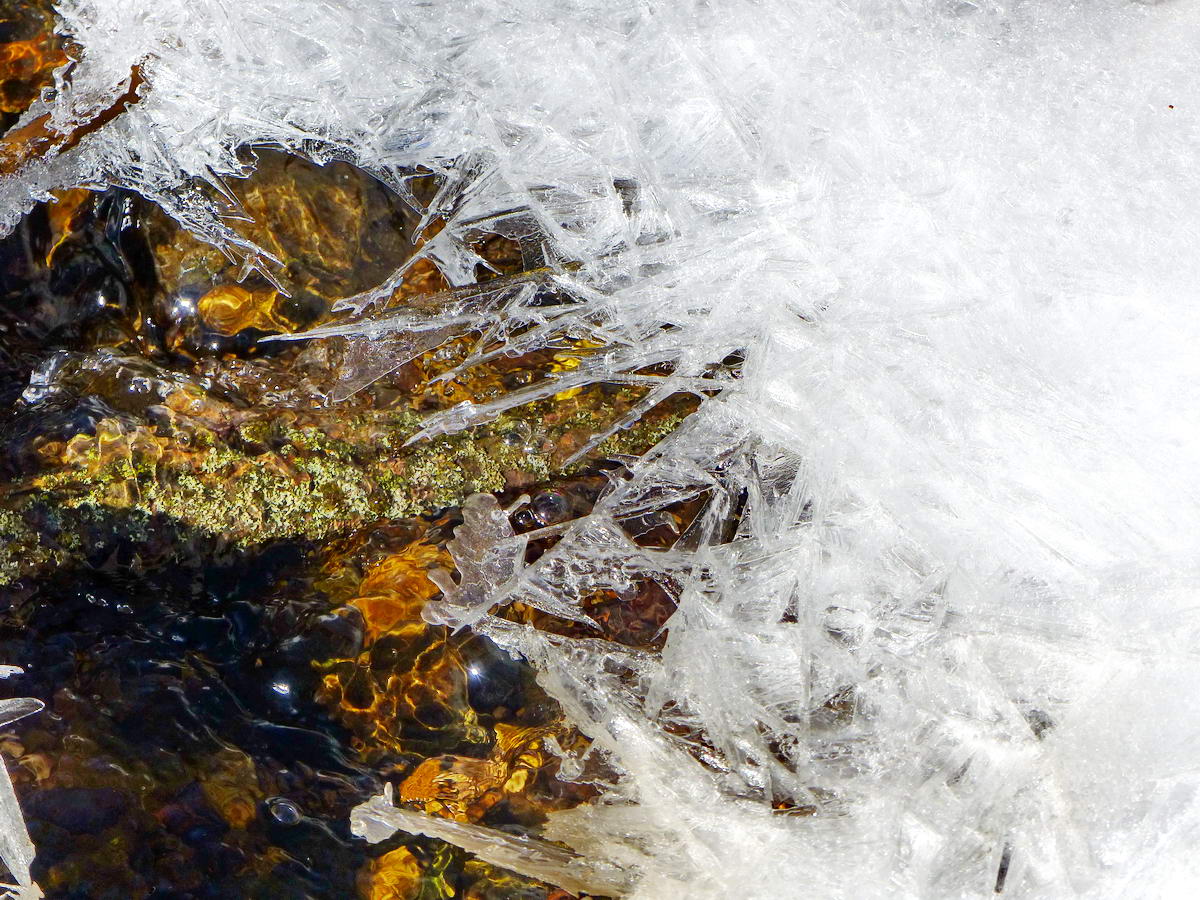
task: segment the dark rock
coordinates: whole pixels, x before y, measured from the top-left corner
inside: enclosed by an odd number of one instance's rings
[[[51,823],[73,834],[96,834],[118,823],[130,804],[130,798],[122,792],[111,788],[52,788],[33,792],[25,796],[23,807],[28,817]]]

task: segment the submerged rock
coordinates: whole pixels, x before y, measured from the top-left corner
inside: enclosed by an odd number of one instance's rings
[[[404,262],[414,249],[410,238],[418,216],[383,184],[344,162],[331,162],[323,166],[281,151],[259,148],[245,152],[254,167],[247,178],[230,182],[224,200],[239,236],[255,248],[257,267],[248,272],[217,247],[200,241],[156,209],[147,211],[146,236],[154,261],[158,285],[153,315],[166,349],[197,355],[252,351],[259,336],[300,330],[323,319],[336,299],[376,287]]]
[[[55,34],[53,12],[49,3],[30,0],[23,2],[6,4],[0,23],[0,131],[8,128],[33,102],[42,90],[52,84],[52,72],[67,61],[61,37]]]
[[[116,824],[130,806],[130,798],[121,791],[110,788],[52,788],[33,792],[25,797],[23,808],[28,817],[57,826],[72,834],[97,834]]]

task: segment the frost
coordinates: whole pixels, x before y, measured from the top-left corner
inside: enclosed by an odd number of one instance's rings
[[[814,897],[961,897],[996,893],[1017,897],[1182,896],[1195,884],[1200,816],[1197,573],[1200,424],[1200,324],[1196,323],[1200,20],[1195,4],[724,0],[673,4],[547,0],[531,4],[176,0],[63,0],[63,21],[85,49],[53,105],[64,134],[114,105],[135,66],[145,78],[137,101],[107,125],[0,182],[8,224],[47,189],[77,183],[125,185],[158,202],[186,226],[268,272],[273,261],[237,237],[219,185],[246,169],[236,149],[261,143],[358,163],[408,198],[414,172],[432,172],[442,186],[421,217],[446,224],[420,248],[455,289],[444,310],[387,311],[379,303],[401,276],[346,302],[338,336],[361,345],[342,397],[428,342],[474,333],[519,351],[571,338],[600,348],[558,378],[429,419],[423,437],[464,428],[519,404],[593,381],[634,381],[706,397],[701,408],[533,565],[519,565],[498,510],[478,504],[458,538],[460,575],[436,615],[475,626],[535,663],[543,682],[621,775],[598,804],[553,816],[543,836],[624,873],[632,897],[794,896],[798,885]],[[516,600],[576,611],[587,591],[636,578],[668,584],[678,604],[663,652],[641,654],[522,629],[488,614]],[[521,238],[559,300],[542,306],[530,284],[475,285],[474,240],[485,231]],[[706,505],[670,552],[634,548],[620,524],[687,496]],[[735,351],[745,360],[736,379],[720,363]]]

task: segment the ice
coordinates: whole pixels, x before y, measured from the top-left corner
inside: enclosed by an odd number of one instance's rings
[[[521,568],[527,540],[516,535],[506,510],[502,509],[493,495],[476,494],[466,499],[462,507],[463,525],[456,529],[455,536],[447,545],[459,573],[459,582],[455,582],[445,570],[435,570],[429,577],[444,593],[439,605],[441,610],[455,610],[455,615],[432,613],[432,617],[457,627],[473,624],[491,607],[495,591],[515,577]]]
[[[594,380],[647,379],[709,398],[684,427],[631,469],[586,521],[573,522],[544,563],[471,574],[447,591],[440,615],[468,620],[538,666],[542,682],[620,775],[599,803],[553,816],[543,836],[624,873],[630,897],[952,897],[994,895],[1021,897],[1187,896],[1200,868],[1193,850],[1200,827],[1198,600],[1200,400],[1197,322],[1200,100],[1200,13],[1194,4],[774,0],[663,4],[545,0],[521,4],[292,0],[62,0],[63,21],[84,52],[53,102],[53,121],[70,131],[112,104],[135,65],[146,79],[138,102],[68,151],[36,160],[0,183],[8,224],[48,189],[77,183],[125,185],[158,202],[182,223],[267,271],[272,261],[227,228],[218,185],[245,170],[236,148],[264,143],[360,164],[402,193],[414,170],[433,172],[443,185],[424,217],[447,223],[421,250],[463,294],[453,313],[381,311],[389,286],[347,299],[341,340],[401,340],[404,335],[488,332],[520,349],[572,335],[604,346],[560,379],[429,420],[423,436],[461,429],[518,404]],[[571,607],[592,588],[639,576],[668,582],[678,604],[662,654],[634,654],[595,641],[554,638],[488,615],[520,597]],[[536,244],[563,303],[537,308],[516,291],[472,306],[476,234],[502,230]],[[620,521],[683,496],[706,497],[706,511],[671,552],[631,549]],[[365,351],[356,383],[398,358]],[[745,360],[736,379],[718,364],[736,350]],[[732,541],[720,525],[740,508]]]
[[[0,884],[0,897],[10,897],[14,900],[34,900],[44,895],[32,880],[30,870],[34,857],[34,847],[28,835],[23,818],[7,768],[0,762],[0,858],[18,884]],[[38,700],[27,698],[0,700],[0,727],[42,710],[45,705]],[[5,678],[23,671],[18,667],[3,665],[0,678]]]
[[[373,842],[385,840],[397,831],[439,838],[469,851],[489,863],[528,874],[572,891],[615,896],[623,894],[628,888],[628,877],[615,866],[590,863],[570,851],[533,837],[500,832],[479,826],[436,817],[394,806],[392,785],[388,785],[383,794],[356,808],[352,816],[352,832]]]

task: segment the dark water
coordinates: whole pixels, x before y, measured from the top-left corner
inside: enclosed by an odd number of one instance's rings
[[[0,684],[6,696],[36,696],[47,709],[11,728],[2,744],[38,852],[33,875],[51,898],[548,896],[550,889],[489,870],[435,841],[399,838],[372,847],[347,832],[350,809],[438,752],[486,757],[501,717],[525,724],[547,721],[554,710],[530,701],[531,675],[510,658],[466,635],[451,641],[442,631],[411,622],[406,636],[380,635],[368,646],[362,614],[344,604],[368,568],[438,519],[362,527],[347,544],[279,540],[245,547],[223,535],[113,504],[81,510],[59,508],[51,493],[29,504],[30,485],[60,463],[44,451],[82,434],[90,439],[113,420],[144,428],[120,378],[97,378],[65,397],[21,400],[32,372],[54,351],[89,352],[102,346],[143,358],[158,378],[195,369],[198,358],[256,356],[253,332],[170,346],[161,312],[162,287],[149,249],[144,202],[114,190],[91,200],[80,221],[64,232],[42,205],[0,247],[0,469],[8,480],[0,490],[0,509],[19,507],[39,549],[55,548],[57,556],[22,570],[0,588],[0,659],[26,671]],[[390,710],[379,726],[396,739],[390,747],[362,738],[332,706],[320,687],[328,676],[345,681],[347,698],[385,671],[405,689],[431,679],[421,703]],[[372,861],[399,849],[427,876],[396,885],[370,875]],[[530,821],[501,804],[488,812],[490,823]],[[430,544],[444,543],[455,516],[448,509]],[[455,688],[453,675],[470,665],[472,677]],[[430,676],[430,658],[445,670]]]
[[[329,601],[302,576],[311,547],[282,545],[194,569],[182,564],[135,576],[127,570],[60,572],[8,595],[0,629],[0,657],[26,670],[3,685],[10,695],[41,698],[47,710],[18,726],[5,748],[38,853],[33,876],[51,897],[354,897],[364,865],[405,842],[369,846],[348,834],[348,813],[416,754],[386,754],[369,767],[350,746],[351,736],[316,699],[318,675],[313,661],[355,656],[364,638],[354,620],[329,614]],[[516,662],[472,639],[462,649],[475,675],[467,698],[477,713],[521,705],[526,674]],[[488,882],[464,870],[465,856],[412,838],[405,844],[417,859],[440,857],[435,885],[461,892]],[[413,746],[470,751],[468,745],[430,730]],[[545,890],[523,884],[527,896],[546,896]]]
[[[367,848],[349,837],[345,824],[350,807],[378,787],[378,778],[343,752],[340,730],[313,702],[311,659],[356,638],[323,626],[321,601],[268,603],[266,586],[301,560],[301,548],[282,546],[234,564],[190,572],[182,568],[135,577],[128,572],[61,574],[9,598],[0,635],[0,655],[27,670],[7,686],[14,694],[41,698],[48,708],[16,733],[25,753],[15,773],[37,854],[34,876],[51,894],[66,897],[116,897],[349,896]],[[275,847],[288,857],[258,873],[255,859],[270,859]],[[50,770],[39,784],[39,763]]]

